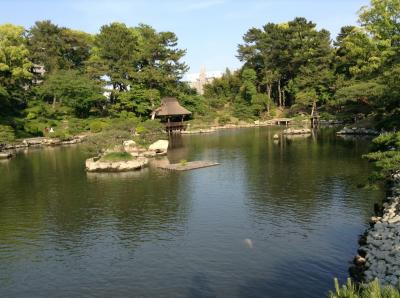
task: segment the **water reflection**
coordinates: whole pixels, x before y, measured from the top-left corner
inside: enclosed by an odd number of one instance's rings
[[[131,296],[148,297],[320,297],[331,287],[333,275],[344,279],[347,273],[347,262],[355,252],[357,234],[362,231],[372,211],[373,202],[381,198],[381,192],[358,189],[356,185],[366,179],[370,170],[369,165],[359,157],[367,150],[368,142],[361,140],[344,140],[336,137],[332,130],[323,130],[308,138],[281,138],[277,143],[272,140],[277,128],[259,128],[221,131],[214,134],[173,137],[168,157],[153,162],[178,162],[182,160],[209,160],[220,162],[221,166],[180,173],[159,170],[152,166],[139,172],[97,174],[84,172],[85,150],[80,146],[23,151],[14,159],[0,165],[0,296],[23,297]]]

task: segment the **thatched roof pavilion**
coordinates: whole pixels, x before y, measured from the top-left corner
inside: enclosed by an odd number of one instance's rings
[[[163,122],[166,122],[166,129],[168,132],[185,130],[187,126],[183,124],[183,121],[186,116],[191,114],[191,112],[180,105],[178,101],[175,97],[166,97],[161,100],[161,105],[156,109],[152,112],[152,120],[156,117],[161,118]]]
[[[192,113],[186,109],[179,104],[178,100],[174,97],[164,97],[161,102],[161,106],[155,110],[154,110],[153,114],[154,113],[156,117],[167,116],[176,116],[189,115]]]

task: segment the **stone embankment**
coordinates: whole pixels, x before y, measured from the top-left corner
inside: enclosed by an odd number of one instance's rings
[[[351,269],[352,276],[361,281],[369,282],[377,278],[383,284],[389,284],[395,286],[399,285],[400,279],[400,172],[393,175],[391,181],[392,186],[390,189],[390,193],[383,204],[383,210],[375,210],[381,213],[380,216],[375,216],[371,218],[371,227],[361,236],[359,241],[360,247],[358,251],[359,253],[354,260],[354,265]]]
[[[373,135],[373,136],[381,134],[377,130],[360,127],[345,127],[336,133],[338,134],[336,135]]]
[[[84,135],[80,135],[69,139],[67,140],[63,140],[56,138],[52,138],[40,137],[23,139],[23,140],[17,143],[5,145],[2,147],[0,147],[0,151],[7,151],[26,148],[30,147],[53,146],[65,145],[81,143],[85,137]]]

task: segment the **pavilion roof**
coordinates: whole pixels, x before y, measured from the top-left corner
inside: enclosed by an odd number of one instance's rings
[[[188,115],[192,113],[186,109],[179,104],[178,100],[174,97],[166,97],[162,99],[160,107],[158,108],[154,111],[156,116],[165,116],[184,115]]]

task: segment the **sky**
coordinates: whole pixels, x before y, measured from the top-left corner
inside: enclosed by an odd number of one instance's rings
[[[135,26],[141,22],[150,25],[159,31],[171,31],[177,34],[179,47],[188,50],[183,60],[190,66],[189,73],[198,72],[202,66],[211,71],[240,68],[241,63],[236,57],[238,44],[242,43],[242,37],[250,27],[260,27],[269,22],[280,23],[289,21],[298,16],[305,17],[317,24],[317,28],[330,30],[333,39],[344,25],[357,25],[357,12],[364,5],[368,5],[370,0],[215,0],[86,0],[0,0],[0,23],[12,23],[29,28],[38,20],[49,20],[58,25],[93,33],[97,33],[102,25],[116,21],[123,22],[130,26]]]

